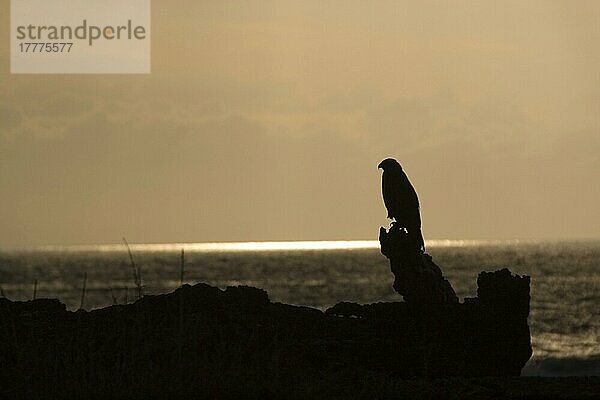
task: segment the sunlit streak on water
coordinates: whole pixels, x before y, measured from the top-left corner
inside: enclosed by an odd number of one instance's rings
[[[372,240],[354,240],[340,241],[276,241],[254,242],[220,242],[198,243],[182,243],[130,244],[132,250],[154,252],[169,252],[182,250],[194,252],[211,251],[266,251],[309,250],[341,250],[364,249],[374,249],[379,247],[379,242]],[[55,245],[13,249],[8,250],[29,250],[55,252],[69,251],[80,252],[112,252],[124,250],[124,244],[77,245]],[[451,247],[462,247],[494,245],[514,245],[524,242],[519,240],[443,240],[429,240],[425,242],[428,248]],[[536,241],[528,241],[533,243]]]

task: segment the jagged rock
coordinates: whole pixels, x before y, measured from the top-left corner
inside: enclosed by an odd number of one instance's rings
[[[510,309],[512,313],[518,313],[520,316],[529,314],[530,294],[529,290],[530,284],[530,277],[526,276],[512,275],[509,269],[505,268],[494,272],[481,272],[478,277],[477,282],[478,287],[477,292],[477,296],[481,304],[496,307],[502,307]]]
[[[254,394],[261,398],[274,387],[279,389],[309,387],[315,382],[340,371],[351,371],[358,376],[373,374],[400,377],[497,376],[518,375],[531,353],[527,316],[529,280],[500,272],[480,275],[479,297],[465,303],[414,304],[403,302],[364,305],[341,303],[323,312],[315,309],[270,302],[265,291],[249,287],[231,287],[223,290],[204,284],[186,285],[170,294],[145,297],[133,304],[113,306],[99,310],[70,312],[56,300],[37,300],[19,303],[0,298],[0,398],[18,398],[15,393],[26,393],[22,398],[36,398],[35,394],[50,398],[113,398],[132,393],[169,395],[187,390],[199,397],[213,397],[214,387]],[[503,295],[496,296],[487,292],[498,287]],[[507,311],[518,306],[517,312]]]
[[[450,283],[444,278],[441,270],[433,261],[431,256],[421,251],[418,244],[411,242],[409,234],[394,223],[388,231],[381,226],[379,237],[382,254],[390,260],[390,268],[395,277],[393,287],[395,291],[402,295],[406,302],[416,304],[434,304],[457,303],[458,298]]]

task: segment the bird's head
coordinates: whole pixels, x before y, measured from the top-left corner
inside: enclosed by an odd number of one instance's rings
[[[384,160],[378,165],[378,168],[385,170],[390,170],[394,168],[398,168],[401,169],[401,168],[400,164],[394,159],[392,158],[388,158]]]

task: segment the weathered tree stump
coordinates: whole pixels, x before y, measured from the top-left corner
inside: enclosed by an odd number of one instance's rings
[[[401,294],[407,303],[420,304],[435,304],[458,303],[458,298],[450,283],[444,278],[441,270],[433,261],[430,255],[421,251],[419,244],[413,242],[407,232],[396,224],[392,224],[389,231],[381,226],[379,237],[382,254],[390,260],[391,270],[395,277],[393,287],[395,291]]]

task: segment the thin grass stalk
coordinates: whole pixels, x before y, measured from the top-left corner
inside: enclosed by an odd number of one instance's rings
[[[84,272],[83,282],[82,289],[81,300],[79,310],[83,309],[85,298],[87,282],[87,272],[88,271]]]
[[[133,255],[130,247],[125,237],[122,237],[123,241],[127,249],[130,261],[130,263],[133,273],[134,282],[136,286],[137,290],[137,301],[143,296],[142,284],[141,279],[141,267],[135,263]]]
[[[184,286],[183,285],[184,276],[185,264],[185,255],[183,247],[181,250],[180,263],[180,287]]]
[[[117,305],[118,303],[117,297],[115,295],[112,287],[109,287],[110,294],[113,302],[113,305]]]
[[[35,300],[37,296],[37,290],[38,280],[36,279],[34,280],[33,291],[33,300]]]

